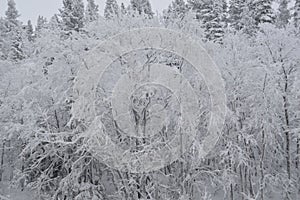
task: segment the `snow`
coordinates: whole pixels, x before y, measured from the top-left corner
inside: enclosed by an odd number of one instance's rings
[[[0,200],[33,200],[35,199],[32,192],[30,191],[25,191],[27,190],[21,191],[20,189],[16,188],[11,188],[10,183],[8,182],[0,182]]]
[[[0,199],[91,199],[95,200],[110,199],[114,200],[133,199],[177,200],[212,199],[299,199],[300,174],[299,169],[300,141],[299,137],[300,59],[299,27],[294,26],[297,20],[292,16],[289,24],[279,23],[280,15],[270,10],[266,13],[252,7],[246,2],[243,12],[229,13],[222,6],[223,0],[207,0],[204,7],[191,0],[188,4],[176,0],[162,16],[151,16],[127,8],[109,19],[97,15],[95,5],[90,4],[90,17],[83,16],[83,7],[78,4],[78,10],[66,10],[64,22],[57,14],[48,23],[40,16],[39,28],[33,32],[19,22],[15,15],[9,15],[11,19],[0,18],[0,185]],[[268,1],[256,1],[271,10]],[[75,15],[80,16],[69,25],[65,23]],[[270,20],[271,13],[275,14],[275,20]],[[230,1],[234,4],[241,1]]]

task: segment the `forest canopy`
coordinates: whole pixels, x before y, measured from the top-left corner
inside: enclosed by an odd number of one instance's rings
[[[105,0],[104,16],[94,0],[62,0],[62,7],[49,19],[40,15],[36,23],[29,21],[25,24],[19,20],[20,13],[14,0],[8,0],[5,15],[0,17],[0,199],[16,199],[18,195],[31,199],[84,200],[125,200],[151,199],[156,200],[241,199],[248,200],[261,199],[300,199],[300,193],[300,0],[291,1],[285,0],[175,0],[161,13],[153,12],[150,0],[131,0],[128,5],[120,4],[115,0]],[[158,170],[145,173],[133,173],[116,169],[101,161],[90,147],[95,137],[94,132],[88,131],[89,119],[75,109],[75,105],[80,105],[84,103],[78,95],[77,87],[81,86],[78,77],[84,77],[86,55],[112,36],[131,30],[151,27],[157,27],[171,30],[191,36],[194,40],[203,42],[205,49],[218,66],[225,84],[227,116],[220,137],[212,151],[203,158],[199,157],[199,144],[195,142],[179,159]],[[181,60],[178,56],[163,54],[161,63],[180,69]],[[205,130],[208,122],[201,118],[207,117],[208,111],[203,108],[199,125],[199,131]],[[108,105],[104,95],[99,92],[102,105]],[[158,88],[163,93],[171,93],[165,88]],[[117,72],[111,70],[109,75],[113,77]],[[171,107],[176,108],[176,100]],[[209,106],[204,100],[202,105]],[[104,123],[107,130],[110,125]],[[142,56],[144,52],[135,54]],[[203,97],[208,98],[203,91]]]

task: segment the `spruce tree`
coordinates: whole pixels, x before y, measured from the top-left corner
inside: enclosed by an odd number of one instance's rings
[[[107,19],[111,19],[115,17],[118,17],[119,15],[119,8],[118,4],[116,0],[106,0],[106,3],[104,13],[104,17]]]
[[[16,4],[14,0],[8,0],[7,4],[8,6],[8,7],[5,13],[6,18],[5,18],[8,23],[7,24],[8,28],[12,28],[18,26],[20,26],[20,21],[19,23],[18,17],[20,16],[16,8]]]
[[[203,4],[203,0],[188,0],[187,2],[188,8],[189,8],[196,12],[196,19],[201,20],[201,11],[203,7],[204,3]]]
[[[14,0],[8,0],[7,5],[9,6],[8,7],[5,13],[5,30],[4,35],[6,50],[3,50],[5,58],[9,58],[14,61],[17,61],[22,59],[26,57],[23,51],[23,45],[22,32],[21,23],[18,19],[19,15],[20,16],[16,8],[16,4]]]
[[[53,30],[55,29],[59,30],[57,29],[62,29],[61,24],[62,24],[57,14],[53,15],[50,19],[48,25],[47,23],[47,27],[48,27]]]
[[[275,19],[273,10],[271,6],[272,2],[272,0],[254,0],[251,7],[253,7],[254,11],[254,16],[253,16],[255,20],[255,24],[258,25],[262,23],[274,23],[274,19]]]
[[[224,32],[225,23],[223,18],[226,11],[224,9],[224,4],[225,0],[214,0],[216,1],[210,0],[205,0],[204,3],[200,13],[204,27],[205,31],[205,38],[212,41],[217,42],[221,42]]]
[[[1,16],[0,21],[0,59],[6,59],[7,55],[6,51],[7,49],[7,44],[5,38],[7,30],[6,31],[5,18],[4,20]]]
[[[221,22],[224,28],[227,27],[229,19],[228,6],[227,0],[220,0],[218,4],[219,4],[220,16]]]
[[[37,32],[42,31],[40,30],[46,27],[47,19],[46,18],[42,16],[38,16],[37,23],[35,30]]]
[[[294,24],[295,26],[300,28],[300,0],[296,0],[294,8]]]
[[[34,34],[33,27],[31,21],[32,20],[28,20],[26,28],[26,34],[29,41],[33,41],[34,39]]]
[[[290,12],[288,8],[288,1],[286,0],[281,0],[280,3],[277,16],[276,17],[276,22],[277,26],[281,28],[286,26],[288,24],[290,17]]]
[[[167,27],[170,24],[176,24],[179,28],[182,27],[182,23],[184,23],[184,19],[188,11],[188,5],[183,1],[185,0],[176,0],[172,1],[167,10],[164,10],[163,15],[164,22]]]
[[[85,13],[85,17],[88,22],[91,22],[97,20],[99,18],[98,9],[98,4],[97,6],[94,0],[87,0],[87,5]]]
[[[133,10],[134,11],[141,15],[142,14],[144,14],[150,18],[152,18],[154,14],[152,10],[151,4],[150,4],[149,0],[131,0],[130,3],[131,7]]]
[[[172,1],[167,10],[164,11],[163,16],[164,19],[167,24],[171,21],[177,19],[182,20],[186,14],[188,10],[188,8],[184,0],[176,0]]]
[[[252,0],[247,0],[245,3],[245,4],[242,15],[241,14],[241,19],[242,31],[247,34],[250,35],[254,35],[257,31],[257,26],[258,28],[255,18],[255,12],[256,14]]]
[[[12,40],[12,41],[8,57],[12,60],[14,61],[18,61],[24,59],[25,57],[25,55],[23,51],[23,41],[21,36],[22,35],[18,33],[18,34],[13,35]]]
[[[63,8],[61,9],[59,9],[63,24],[63,28],[66,30],[72,30],[79,31],[84,25],[84,4],[82,0],[63,0]]]
[[[247,5],[245,0],[231,0],[229,3],[229,20],[230,26],[236,30],[241,30],[244,26],[242,18],[244,17],[245,8]]]
[[[228,17],[227,8],[227,4],[226,0],[188,0],[187,2],[188,8],[194,10],[196,13],[196,19],[200,20],[202,23],[204,30],[206,40],[210,40],[216,42],[221,42],[224,34],[224,29],[227,25]]]
[[[172,5],[168,8],[170,8],[170,13],[171,11],[175,18],[176,16],[179,17],[183,17],[186,13],[188,10],[186,3],[185,4],[184,0],[175,0],[170,4]]]

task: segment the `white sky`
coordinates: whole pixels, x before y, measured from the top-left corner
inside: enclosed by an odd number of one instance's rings
[[[58,13],[58,9],[62,7],[62,1],[64,0],[15,0],[17,7],[18,10],[21,15],[20,18],[21,21],[26,22],[30,19],[35,25],[38,15],[41,15],[48,18],[48,19],[56,13]],[[150,0],[152,7],[152,8],[155,13],[158,12],[156,11],[161,12],[164,8],[165,10],[172,0]],[[3,17],[5,15],[5,11],[7,8],[7,0],[0,0],[0,17]],[[104,7],[105,3],[105,0],[96,0],[96,2],[99,6],[99,11],[102,16],[103,14]],[[126,5],[131,1],[129,0],[116,0],[120,3],[119,4],[122,2]]]

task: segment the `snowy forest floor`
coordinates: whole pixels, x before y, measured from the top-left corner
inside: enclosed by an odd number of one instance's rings
[[[34,198],[32,194],[32,192],[28,191],[21,191],[21,189],[17,188],[12,188],[8,182],[0,182],[0,200],[34,200]]]

